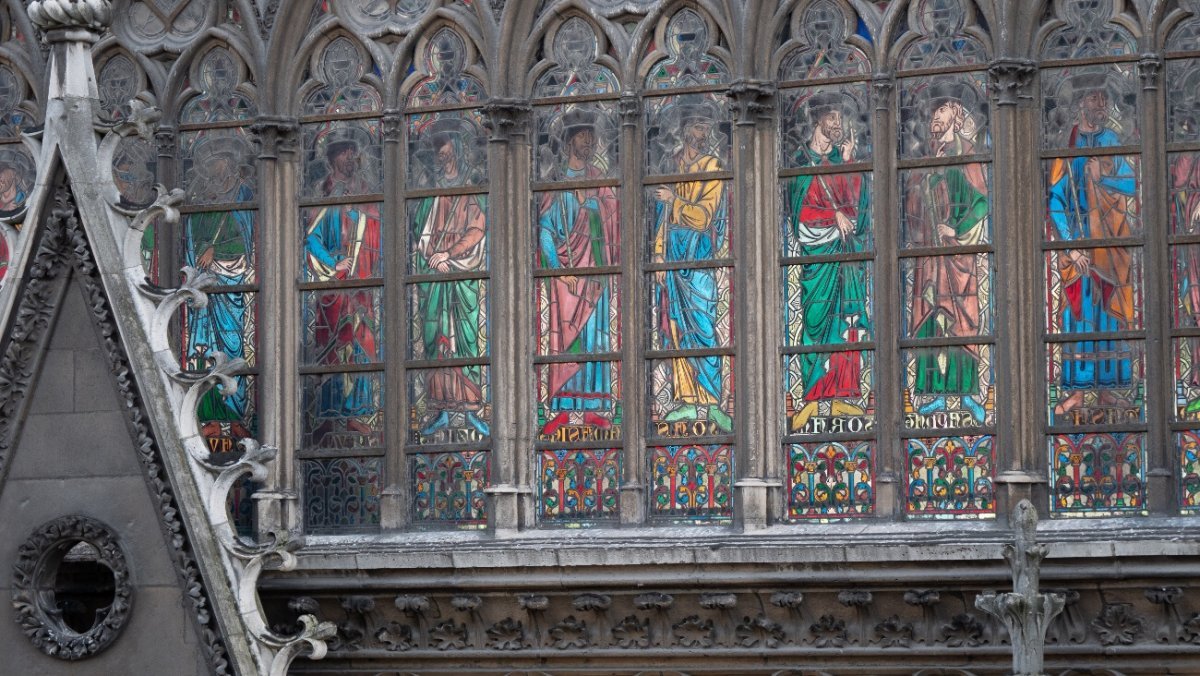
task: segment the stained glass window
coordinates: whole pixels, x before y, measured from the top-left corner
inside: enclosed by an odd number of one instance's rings
[[[794,16],[793,38],[799,45],[783,58],[778,77],[786,85],[780,93],[780,216],[782,246],[784,434],[788,486],[787,517],[824,519],[868,515],[874,512],[876,370],[875,363],[874,281],[875,235],[872,214],[872,105],[869,86],[870,62],[861,48],[847,41],[847,27],[857,19],[835,0],[820,0]]]
[[[687,8],[666,19],[663,44],[650,55],[654,60],[645,81],[644,118],[645,174],[643,182],[644,227],[648,238],[645,270],[649,295],[647,362],[648,392],[647,428],[652,517],[679,520],[721,520],[732,515],[731,495],[734,421],[732,243],[737,225],[731,222],[730,125],[724,90],[729,81],[728,68],[718,55],[721,50],[719,32],[701,12]]]
[[[536,399],[536,492],[539,518],[544,522],[583,523],[613,521],[618,517],[624,422],[620,355],[622,331],[622,245],[620,151],[621,127],[615,98],[621,94],[616,76],[601,57],[605,52],[591,24],[575,15],[560,24],[546,40],[554,63],[540,74],[533,88],[536,96],[533,199],[535,263],[536,353],[534,371]]]
[[[1174,28],[1168,38],[1165,87],[1167,144],[1168,238],[1170,245],[1171,276],[1170,285],[1172,292],[1169,331],[1173,389],[1170,423],[1177,476],[1177,505],[1186,513],[1200,513],[1200,2],[1185,3],[1192,15]]]
[[[418,45],[416,71],[406,86],[407,167],[405,218],[407,262],[404,294],[411,319],[404,354],[407,406],[404,443],[412,477],[413,521],[419,525],[479,526],[487,521],[483,491],[490,481],[492,406],[489,360],[491,349],[486,135],[479,106],[485,101],[484,85],[471,71],[476,59],[473,45],[454,29],[440,27]]]
[[[32,128],[34,124],[32,109],[27,98],[29,91],[26,81],[15,68],[0,60],[0,218],[13,219],[24,212],[27,198],[35,180],[36,172],[34,159],[21,140],[21,133]],[[4,284],[7,276],[12,242],[8,239],[16,234],[4,227],[0,232],[0,287]]]
[[[1046,410],[1054,511],[1061,514],[1105,514],[1145,510],[1146,346],[1142,309],[1144,302],[1142,175],[1138,118],[1140,85],[1135,72],[1134,38],[1112,20],[1112,0],[1069,0],[1060,6],[1066,23],[1044,42],[1041,78],[1043,173],[1045,193],[1044,261],[1046,304]],[[1064,60],[1089,59],[1082,65]]]
[[[384,485],[385,413],[383,271],[384,223],[382,215],[383,183],[380,83],[372,74],[372,61],[363,47],[347,36],[336,34],[311,56],[309,80],[302,87],[300,207],[295,235],[300,241],[301,392],[301,468],[306,529],[310,532],[343,532],[378,528],[381,518],[380,496]],[[237,99],[225,97],[222,106],[236,109]]]
[[[182,313],[179,343],[182,363],[186,371],[205,372],[221,357],[245,363],[235,372],[236,390],[212,389],[201,398],[197,412],[202,436],[217,461],[231,461],[240,455],[239,440],[258,436],[258,285],[257,270],[258,228],[256,156],[248,129],[256,114],[253,83],[241,58],[225,45],[213,45],[193,65],[195,85],[180,110],[178,143],[178,174],[185,198],[180,225],[179,262],[204,274],[208,301],[204,307],[186,307]],[[127,102],[120,101],[137,82],[138,73],[125,55],[116,55],[100,70],[114,118],[128,114]],[[146,155],[153,158],[149,148],[127,146],[127,162],[119,153],[113,170],[133,176],[121,194],[125,201],[153,201],[144,184],[151,171]],[[234,113],[216,113],[209,103],[239,89],[242,104]],[[238,516],[244,531],[250,514],[248,508]]]
[[[907,513],[911,516],[989,516],[994,514],[993,481],[996,450],[993,441],[996,419],[993,305],[993,234],[991,198],[991,147],[986,73],[978,68],[986,64],[987,47],[963,27],[973,23],[970,4],[956,0],[919,0],[910,6],[908,22],[916,31],[902,39],[898,163],[900,353],[903,454]]]

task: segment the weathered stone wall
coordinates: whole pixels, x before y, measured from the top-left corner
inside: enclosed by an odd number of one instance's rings
[[[131,440],[109,368],[79,286],[72,282],[67,288],[44,362],[34,385],[28,413],[5,480],[0,483],[0,598],[5,609],[0,623],[0,673],[25,675],[60,674],[111,676],[122,674],[168,674],[184,676],[208,673],[185,599],[169,556],[159,520]],[[107,524],[119,537],[128,560],[134,593],[130,620],[109,649],[92,658],[74,663],[44,656],[22,634],[9,603],[12,570],[18,549],[32,531],[47,521],[68,514],[86,515]]]

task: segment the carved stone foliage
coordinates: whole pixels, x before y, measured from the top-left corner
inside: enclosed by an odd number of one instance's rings
[[[127,560],[116,536],[107,525],[85,516],[71,515],[58,518],[39,527],[19,549],[12,577],[12,601],[17,621],[26,637],[46,655],[69,661],[90,657],[107,649],[118,636],[130,617],[133,592]],[[114,585],[111,603],[95,610],[95,620],[86,631],[70,626],[64,619],[63,599],[56,598],[54,591],[60,567],[81,545],[89,553],[92,561],[107,568],[111,573]]]
[[[1007,667],[1010,635],[997,623],[972,606],[977,589],[733,589],[681,590],[675,588],[636,592],[632,585],[626,590],[561,589],[517,592],[479,589],[468,592],[412,588],[395,595],[374,595],[373,603],[357,600],[349,621],[340,622],[339,642],[332,644],[329,659],[423,661],[456,652],[507,654],[535,654],[551,663],[582,659],[594,650],[655,651],[655,655],[678,654],[681,659],[697,650],[746,651],[784,665],[802,655],[851,649],[877,654],[882,661],[920,649],[921,654],[959,655],[965,649],[992,647],[986,673]],[[1081,618],[1083,636],[1076,642],[1073,627],[1055,625],[1050,634],[1062,632],[1061,642],[1049,644],[1048,657],[1061,648],[1067,656],[1079,653],[1079,644],[1094,646],[1096,650],[1146,650],[1165,643],[1200,656],[1200,604],[1188,602],[1200,596],[1200,589],[1130,587],[1123,589],[1054,591],[1068,598],[1073,613]],[[285,623],[300,612],[332,617],[345,616],[346,596],[289,597],[283,589],[263,592],[267,614]],[[1164,607],[1179,618],[1171,631],[1158,631],[1168,623]]]
[[[0,477],[13,447],[16,421],[30,391],[32,379],[49,338],[49,329],[69,271],[73,270],[77,280],[81,283],[121,400],[147,484],[159,512],[160,523],[169,544],[168,549],[200,634],[202,652],[213,674],[231,674],[224,640],[211,607],[209,594],[194,557],[188,533],[181,518],[177,499],[162,462],[161,451],[155,438],[107,299],[91,249],[76,209],[74,196],[62,180],[54,188],[35,254],[27,271],[8,343],[0,363]]]

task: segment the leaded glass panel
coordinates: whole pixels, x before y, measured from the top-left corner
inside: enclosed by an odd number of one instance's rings
[[[596,102],[539,107],[537,115],[537,130],[535,140],[535,182],[560,182],[619,178],[620,170],[619,152],[620,122],[616,105],[611,102]],[[616,188],[608,188],[607,193],[615,196]]]
[[[380,500],[383,488],[383,459],[379,457],[347,457],[341,458],[303,460],[301,469],[305,499],[304,518],[306,531],[312,533],[341,533],[378,528],[381,519]]]
[[[986,76],[981,72],[904,79],[900,89],[900,104],[901,158],[941,158],[960,157],[989,152],[991,147],[990,118]]]
[[[537,490],[539,516],[544,522],[559,523],[598,522],[615,520],[618,516],[619,496],[619,484],[621,473],[621,449],[588,449],[584,450],[545,450],[539,452]]]
[[[779,79],[784,81],[799,80],[810,80],[853,75],[869,75],[871,63],[861,49],[845,42],[848,35],[845,15],[836,0],[816,0],[798,18],[798,33],[802,35],[801,46],[782,60],[779,69]]]
[[[238,57],[225,47],[217,47],[210,50],[201,60],[196,72],[196,80],[193,84],[201,93],[184,106],[180,122],[190,124],[208,124],[252,119],[257,113],[254,103],[240,88],[243,67]]]
[[[1167,82],[1171,84],[1166,90],[1168,141],[1173,142],[1200,142],[1200,59],[1182,59],[1167,61]],[[1197,38],[1192,48],[1200,50],[1200,38]]]
[[[474,364],[428,368],[410,368],[407,372],[409,399],[408,426],[408,443],[416,445],[451,444],[479,444],[488,440],[491,433],[491,391],[488,367]]]
[[[256,154],[251,140],[244,128],[232,128],[180,133],[180,167],[187,200],[193,204],[221,204],[250,202],[256,199],[257,183]]]
[[[454,452],[412,454],[412,463],[414,506],[414,520],[420,525],[433,525],[442,524],[464,526],[483,526],[486,521],[486,489],[489,483],[491,453],[487,451],[462,451]]]
[[[856,442],[831,442],[790,445],[788,459],[789,490],[788,495],[788,518],[793,519],[829,519],[873,515],[875,504],[874,478],[875,474],[875,449],[873,441]]]
[[[995,460],[994,437],[986,435],[913,438],[907,441],[907,469],[905,476],[908,515],[920,517],[963,517],[992,515],[995,510]]]
[[[909,8],[909,23],[921,36],[913,38],[900,54],[900,67],[904,69],[918,69],[948,67],[986,63],[988,57],[987,50],[980,40],[965,30],[968,17],[967,4],[964,0],[913,0]]]
[[[730,156],[730,128],[725,97],[714,93],[656,97],[646,101],[645,125],[647,174],[654,175],[695,174],[727,170]]]
[[[384,448],[383,406],[385,402],[382,373],[373,371],[306,375],[301,377],[303,397],[301,446],[306,449],[344,452]]]
[[[476,109],[414,115],[409,117],[408,168],[408,186],[415,189],[428,188],[450,188],[480,185],[486,182],[487,136],[483,129],[482,116]]]
[[[339,36],[327,45],[312,65],[312,74],[319,83],[317,87],[306,95],[303,106],[305,115],[326,115],[375,112],[382,110],[382,99],[376,88],[363,80],[369,69],[370,59],[358,45],[347,37]]]
[[[733,487],[733,448],[727,445],[680,445],[648,448],[653,476],[651,491],[651,512],[654,517],[676,520],[720,520],[732,517]]]
[[[600,56],[597,38],[591,26],[581,17],[575,16],[570,18],[559,27],[553,39],[551,52],[556,64],[540,76],[534,88],[534,97],[551,97],[619,93],[619,83],[611,69],[596,62]]]
[[[36,176],[35,161],[24,145],[14,144],[0,145],[0,216],[12,215],[24,208]]]
[[[936,347],[932,346],[903,350],[901,354],[901,363],[903,379],[903,408],[905,427],[911,430],[944,430],[995,425],[996,406],[994,352],[990,344],[965,344]]]
[[[1062,4],[1064,20],[1067,24],[1054,32],[1042,46],[1042,57],[1049,59],[1078,59],[1119,56],[1136,53],[1136,40],[1125,29],[1110,21],[1114,13],[1114,0],[1065,0]]]
[[[687,8],[676,13],[667,23],[663,47],[668,57],[655,65],[646,77],[646,88],[651,90],[728,84],[729,70],[722,61],[707,52],[714,43],[713,31],[707,21],[695,10]]]
[[[1061,434],[1051,436],[1049,447],[1053,481],[1053,511],[1062,514],[1078,514],[1088,516],[1100,516],[1129,512],[1145,512],[1146,462],[1145,435],[1141,433],[1095,433],[1091,434]]]
[[[382,147],[379,121],[375,119],[334,121],[304,125],[304,161],[301,185],[302,198],[349,197],[383,193]]]
[[[1045,148],[1099,148],[1139,143],[1139,132],[1137,118],[1139,86],[1132,63],[1068,67],[1043,70],[1041,76],[1043,96],[1043,142]]]
[[[871,161],[872,156],[871,131],[871,109],[868,85],[864,83],[788,89],[781,94],[781,165],[790,169]]]

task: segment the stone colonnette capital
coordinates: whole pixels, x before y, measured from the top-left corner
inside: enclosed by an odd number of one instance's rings
[[[27,6],[28,16],[37,27],[48,33],[52,31],[77,29],[95,32],[102,32],[112,24],[112,8],[109,0],[35,0]]]

